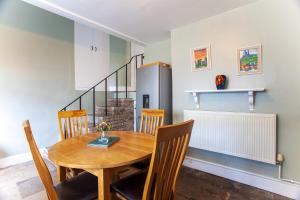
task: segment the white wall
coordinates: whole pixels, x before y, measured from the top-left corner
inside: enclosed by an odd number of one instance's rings
[[[283,169],[283,177],[300,180],[300,164],[299,159],[300,137],[300,84],[299,80],[300,68],[300,19],[300,0],[261,0],[256,3],[176,29],[171,32],[171,36],[173,80],[173,96],[174,122],[183,121],[183,109],[194,109],[193,99],[191,95],[184,93],[184,90],[193,89],[215,89],[214,77],[218,74],[226,74],[229,79],[229,88],[265,87],[267,92],[258,94],[256,99],[255,112],[264,113],[278,113],[278,151],[284,154],[286,158]],[[274,166],[209,152],[192,149],[188,154],[201,159],[245,170],[270,176],[276,176],[276,167]],[[260,43],[263,47],[263,75],[237,76],[236,48]],[[248,112],[248,102],[246,94],[207,94],[200,97],[201,101],[200,106],[201,110],[231,111],[238,112]],[[190,48],[207,44],[211,44],[212,64],[212,70],[206,71],[191,72]]]

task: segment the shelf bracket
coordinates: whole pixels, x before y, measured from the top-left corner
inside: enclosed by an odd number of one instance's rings
[[[249,107],[249,111],[252,112],[254,111],[254,106],[255,102],[254,97],[255,99],[255,92],[253,91],[248,91],[248,95]]]
[[[200,107],[199,94],[198,96],[196,92],[193,92],[192,94],[194,98],[194,103],[196,104],[196,108],[199,109],[200,109]]]

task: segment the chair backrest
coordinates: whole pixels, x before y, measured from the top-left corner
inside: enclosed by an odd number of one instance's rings
[[[167,200],[174,199],[176,182],[180,168],[181,168],[186,153],[190,138],[194,121],[191,120],[186,122],[179,124],[161,127],[159,127],[155,136],[155,140],[154,149],[151,160],[147,177],[143,193],[143,200],[154,199],[162,199]]]
[[[68,111],[62,111],[58,112],[59,128],[60,130],[61,140],[65,139],[84,134],[84,133],[87,134],[88,132],[87,112],[84,110],[70,110]]]
[[[142,109],[142,113],[140,125],[140,132],[149,133],[147,134],[155,135],[155,134],[157,127],[165,125],[164,124],[164,110],[162,109]]]
[[[23,122],[23,126],[24,130],[30,149],[36,167],[39,175],[43,183],[47,193],[48,197],[49,200],[58,200],[57,194],[54,188],[52,179],[49,171],[40,153],[33,137],[32,132],[29,121],[27,120]]]

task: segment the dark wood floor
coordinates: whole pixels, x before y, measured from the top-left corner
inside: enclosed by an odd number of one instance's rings
[[[183,167],[180,173],[177,183],[177,189],[176,200],[250,200],[287,200],[289,199],[255,188],[206,173],[185,167]],[[33,162],[30,162],[24,163],[0,170],[0,200],[39,200],[48,199]],[[54,181],[56,180],[56,168],[48,161],[46,161]]]
[[[288,200],[288,198],[284,197],[262,190],[233,181],[220,177],[212,175],[186,167],[183,167],[180,174],[177,184],[177,192],[176,199],[181,200],[229,200]]]

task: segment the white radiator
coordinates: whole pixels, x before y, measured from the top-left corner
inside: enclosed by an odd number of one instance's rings
[[[222,112],[200,111],[184,110],[184,120],[195,119],[193,130],[190,141],[190,146],[196,148],[225,154],[244,158],[263,162],[272,164],[276,164],[276,114],[241,113]]]

